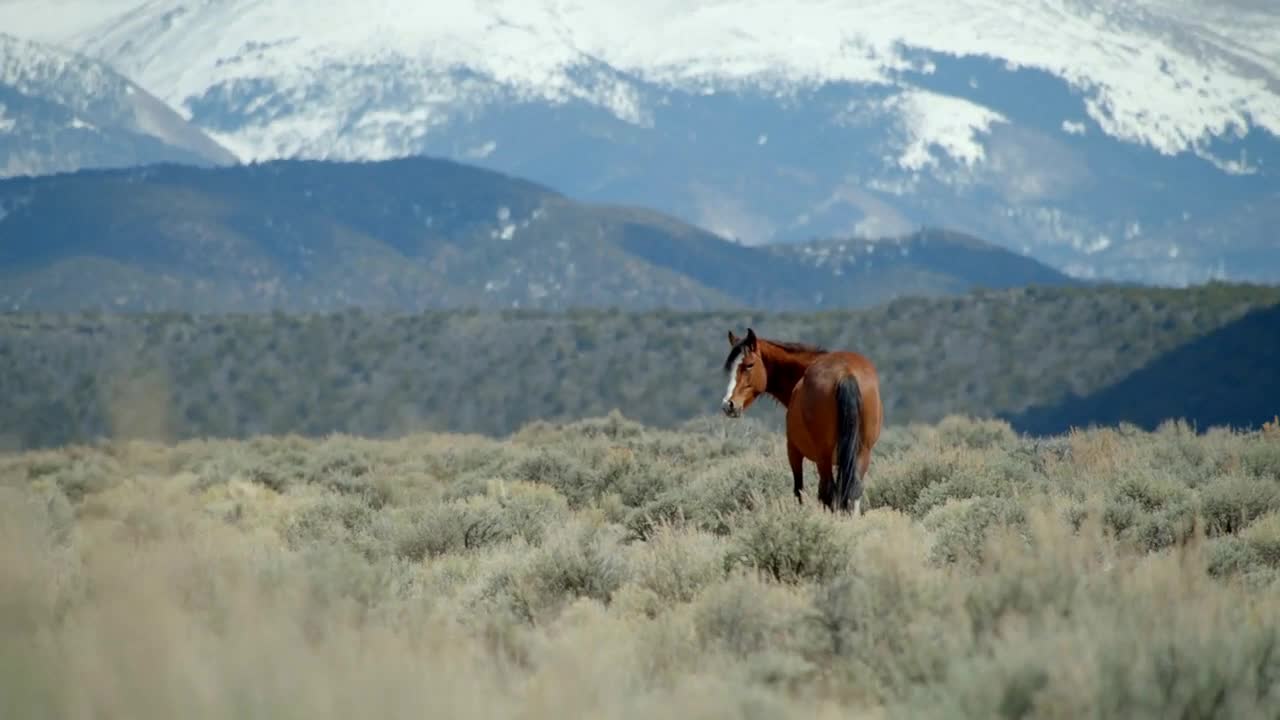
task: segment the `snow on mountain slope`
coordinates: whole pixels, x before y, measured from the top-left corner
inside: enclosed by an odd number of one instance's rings
[[[89,167],[107,167],[159,161],[210,163],[232,163],[235,159],[227,150],[184,121],[174,111],[102,63],[49,46],[0,34],[0,176],[47,173]]]
[[[1002,0],[940,0],[765,2],[758,0],[636,3],[527,0],[416,3],[403,0],[343,0],[318,11],[295,0],[186,0],[55,2],[57,21],[47,0],[12,0],[0,4],[0,26],[67,43],[108,61],[170,103],[181,105],[222,84],[267,77],[295,85],[309,75],[339,64],[368,65],[414,59],[424,68],[464,67],[548,100],[591,92],[573,79],[571,69],[594,60],[648,80],[685,86],[737,81],[891,83],[888,71],[911,66],[901,45],[948,54],[990,56],[1050,72],[1096,94],[1087,105],[1089,116],[1111,134],[1168,152],[1179,152],[1222,132],[1256,126],[1280,135],[1280,7],[1205,4],[1174,0],[1149,0],[1120,7],[1100,2],[1034,2],[1018,6]],[[623,88],[611,88],[598,99],[622,116],[640,116]]]
[[[1221,275],[1280,280],[1280,254],[1265,263],[1232,259],[1232,237],[1214,236],[1212,255],[1168,251],[1178,220],[1220,214],[1274,192],[1280,156],[1280,5],[1260,0],[1140,0],[1123,4],[1088,0],[897,0],[579,2],[575,0],[336,0],[321,6],[295,0],[0,0],[0,27],[66,45],[113,64],[247,160],[287,156],[377,159],[417,153],[441,154],[532,178],[583,198],[649,204],[748,243],[863,232],[899,233],[921,224],[947,225],[1002,243],[1080,275],[1181,283]],[[1140,267],[1107,259],[1121,252],[1160,259]],[[1256,235],[1269,229],[1235,224],[1230,232]]]

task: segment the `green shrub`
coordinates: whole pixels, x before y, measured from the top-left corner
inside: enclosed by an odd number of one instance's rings
[[[1259,517],[1269,512],[1280,510],[1280,484],[1264,479],[1245,475],[1233,474],[1214,479],[1201,490],[1201,509],[1206,522],[1206,531],[1211,534],[1238,533]]]
[[[1241,538],[1261,562],[1272,568],[1280,568],[1280,512],[1273,511],[1259,518],[1241,533]]]
[[[914,514],[919,497],[932,485],[949,480],[954,474],[964,451],[932,445],[916,445],[907,450],[894,463],[882,463],[877,466],[873,459],[875,470],[868,472],[867,491],[867,508],[889,507],[899,511]]]
[[[974,449],[1007,449],[1013,447],[1018,441],[1017,436],[1007,421],[991,419],[977,419],[952,415],[942,419],[936,427],[939,443],[949,446],[962,446]]]
[[[625,553],[621,550],[622,529],[616,526],[573,520],[551,532],[541,547],[532,554],[525,572],[526,585],[534,592],[537,609],[544,613],[552,612],[579,597],[592,598],[608,605],[614,593],[630,578],[630,570]]]
[[[983,452],[973,451],[959,455],[946,477],[926,486],[920,491],[911,511],[916,517],[924,517],[947,501],[979,497],[1011,499],[1015,501],[1028,492],[1039,478],[1026,458],[1004,453]]]
[[[721,538],[695,529],[664,526],[659,527],[637,550],[632,562],[634,580],[642,587],[651,592],[665,604],[684,603],[691,602],[700,590],[724,575],[723,564],[725,553],[724,542]]]
[[[805,507],[784,500],[769,503],[744,516],[731,535],[731,546],[726,559],[726,570],[743,566],[763,572],[777,581],[786,583],[819,582],[831,577],[848,564],[847,550],[837,540],[832,518],[824,514],[828,511]]]
[[[729,518],[736,514],[753,510],[768,500],[792,495],[792,479],[787,465],[758,458],[743,458],[717,462],[714,466],[688,476],[686,484],[676,484],[627,516],[626,525],[634,538],[645,538],[656,523],[687,523],[696,528],[720,535],[727,535],[732,530]]]
[[[1131,540],[1150,550],[1157,550],[1186,541],[1194,531],[1197,512],[1194,496],[1186,486],[1148,470],[1127,469],[1109,490],[1103,515],[1104,522],[1120,537]]]
[[[1267,439],[1260,437],[1245,445],[1242,451],[1240,460],[1245,471],[1262,480],[1280,483],[1280,440]]]
[[[799,600],[782,587],[768,582],[752,574],[735,574],[725,581],[709,587],[697,600],[694,617],[696,631],[704,647],[723,650],[735,656],[744,657],[780,647],[780,641],[788,637],[798,624],[802,607]]]
[[[313,545],[349,545],[371,550],[375,544],[372,537],[375,512],[368,505],[357,498],[329,493],[325,493],[286,519],[283,535],[289,548],[296,550],[301,550]]]
[[[32,480],[45,479],[54,483],[68,500],[74,504],[78,503],[86,497],[102,491],[118,482],[122,475],[120,466],[115,460],[99,452],[85,449],[67,452],[68,457],[51,458],[46,461],[32,463],[28,468],[28,477]]]
[[[534,483],[497,481],[490,484],[488,495],[475,495],[401,512],[396,516],[397,530],[396,550],[399,556],[416,561],[449,553],[474,550],[517,537],[534,546],[540,543],[548,529],[570,517],[567,501],[552,488]]]
[[[533,452],[521,460],[511,469],[510,479],[532,483],[542,483],[557,489],[567,500],[571,508],[580,508],[601,494],[604,489],[598,477],[594,475],[586,464],[566,451],[544,448]]]
[[[922,520],[924,527],[932,532],[935,538],[929,555],[935,563],[960,563],[976,565],[983,561],[988,532],[991,528],[1022,524],[1025,519],[1023,507],[1014,499],[1005,497],[969,497],[947,501],[930,511]]]

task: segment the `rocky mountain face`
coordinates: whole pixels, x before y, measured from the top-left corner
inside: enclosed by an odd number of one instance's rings
[[[1151,0],[1119,6],[1099,0],[1023,4],[1015,11],[990,0],[821,1],[789,5],[731,1],[644,5],[613,0],[583,4],[549,0],[463,1],[446,6],[395,0],[342,0],[319,7],[295,0],[0,0],[0,25],[25,36],[59,43],[120,69],[247,161],[278,158],[383,159],[423,153],[451,158],[530,178],[586,201],[646,205],[747,245],[836,237],[906,235],[923,226],[950,227],[1025,254],[1076,277],[1179,284],[1218,278],[1271,282],[1280,280],[1280,248],[1272,229],[1280,182],[1280,6],[1248,0],[1206,4]]]
[[[206,166],[236,162],[234,155],[157,98],[101,62],[46,45],[0,34],[0,177],[49,174],[87,168],[126,167],[158,162],[180,162]]]

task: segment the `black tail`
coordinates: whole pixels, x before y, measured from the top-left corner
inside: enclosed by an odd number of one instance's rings
[[[861,401],[860,387],[855,376],[851,374],[840,380],[836,391],[837,413],[837,475],[836,492],[839,509],[849,510],[852,502],[860,498],[863,490],[861,479],[857,475],[857,459],[860,451],[861,435],[860,429]]]

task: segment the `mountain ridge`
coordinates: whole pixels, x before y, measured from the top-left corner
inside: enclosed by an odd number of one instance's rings
[[[236,163],[235,156],[136,84],[100,62],[61,49],[0,33],[0,176],[39,175],[95,167],[116,167],[166,161],[203,165]]]
[[[194,2],[187,0],[108,0],[103,7],[59,0],[60,15],[41,13],[35,0],[2,0],[0,24],[26,35],[66,45],[119,67],[247,159],[290,157],[343,160],[442,155],[538,180],[585,201],[649,206],[746,244],[802,241],[821,236],[894,236],[921,226],[944,226],[978,236],[1083,279],[1183,286],[1215,279],[1280,282],[1280,257],[1267,214],[1254,209],[1276,197],[1280,182],[1280,11],[1242,0],[1204,8],[1176,0],[1145,0],[1120,7],[1095,0],[1025,4],[1012,13],[994,0],[910,0],[893,4],[812,0],[785,10],[743,0],[650,8],[610,1],[572,6],[553,0],[465,2],[426,11],[407,0],[339,1],[315,13],[293,0]]]
[[[806,309],[873,305],[906,293],[927,295],[961,292],[976,286],[1077,285],[1077,281],[1040,264],[974,238],[932,231],[919,236],[954,253],[944,258],[899,254],[900,240],[884,253],[867,241],[856,241],[865,258],[846,263],[851,268],[876,263],[874,282],[840,267],[827,268],[804,257],[808,246],[748,247],[646,207],[586,204],[539,183],[447,159],[420,157],[383,161],[282,160],[217,168],[159,165],[123,170],[92,170],[0,182],[0,307],[19,310],[94,307],[109,310],[251,311],[336,309],[350,305],[411,311],[445,307],[595,307],[700,309],[746,307]],[[955,267],[956,258],[982,258]]]

